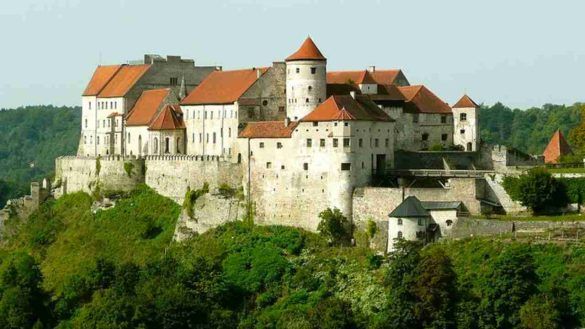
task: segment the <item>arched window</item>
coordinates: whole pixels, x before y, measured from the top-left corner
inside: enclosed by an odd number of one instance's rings
[[[312,86],[308,86],[308,90],[309,92],[312,91]]]
[[[153,152],[154,154],[158,154],[158,150],[159,144],[158,138],[155,137],[154,140],[153,150],[154,150]]]
[[[180,137],[177,137],[176,140],[176,153],[179,154],[181,153],[180,142]]]
[[[402,231],[398,231],[397,236],[398,239],[403,239],[403,235]]]
[[[129,144],[131,140],[131,136],[129,131],[127,134],[127,143]]]
[[[403,219],[402,218],[398,218],[397,221],[397,225],[403,225]]]
[[[241,163],[242,159],[241,153],[238,153],[237,162],[238,164]]]
[[[306,103],[309,103],[309,98],[306,98]]]
[[[141,155],[142,155],[142,140],[141,135],[139,135],[138,140],[138,154]]]
[[[170,141],[168,137],[166,137],[165,140],[165,151],[163,152],[168,153],[170,152]]]

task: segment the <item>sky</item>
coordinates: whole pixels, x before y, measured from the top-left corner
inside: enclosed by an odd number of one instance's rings
[[[195,60],[196,65],[219,65],[227,69],[267,66],[288,56],[310,35],[328,60],[328,70],[363,69],[373,65],[380,69],[402,69],[411,84],[424,84],[451,105],[465,92],[478,103],[491,104],[499,101],[511,107],[526,108],[547,103],[568,104],[585,101],[585,1],[577,0],[542,1],[538,0],[440,0],[417,1],[369,0],[356,1],[342,0],[239,0],[209,1],[167,0],[163,1],[131,0],[29,0],[3,1],[0,7],[0,109],[39,104],[80,105],[81,94],[97,65],[122,63],[142,58],[143,54],[178,55]]]

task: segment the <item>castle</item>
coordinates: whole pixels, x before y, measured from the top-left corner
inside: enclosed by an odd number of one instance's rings
[[[143,61],[122,65],[98,66],[82,96],[81,134],[77,156],[57,158],[56,171],[60,192],[130,189],[138,183],[144,182],[162,194],[181,203],[187,190],[199,189],[207,182],[213,189],[223,185],[243,189],[247,204],[253,204],[256,223],[292,225],[316,231],[321,210],[335,207],[354,220],[362,217],[353,210],[362,207],[358,202],[378,175],[416,168],[434,156],[428,149],[445,152],[439,166],[450,171],[437,179],[453,180],[450,185],[442,183],[443,189],[460,184],[466,187],[455,196],[437,189],[433,199],[448,195],[456,201],[470,200],[466,207],[476,213],[487,205],[500,207],[499,201],[491,201],[481,172],[467,173],[465,177],[454,177],[451,170],[456,168],[445,159],[450,157],[475,158],[466,163],[464,169],[475,170],[482,157],[479,135],[478,105],[466,94],[451,107],[423,85],[411,85],[401,70],[383,70],[373,67],[359,71],[327,71],[327,60],[311,38],[307,38],[298,49],[284,60],[265,67],[225,71],[220,67],[197,67],[193,61],[171,56],[146,55]],[[488,160],[510,162],[504,149],[504,159],[496,159],[501,150],[492,149]],[[387,220],[388,206],[384,205],[385,217],[376,221]],[[396,193],[404,198],[404,187]],[[229,219],[241,217],[230,212]],[[419,175],[410,171],[406,178]]]

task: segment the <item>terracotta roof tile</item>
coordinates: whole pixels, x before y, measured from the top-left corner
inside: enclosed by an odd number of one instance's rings
[[[166,130],[185,129],[185,125],[181,114],[179,114],[180,109],[178,105],[165,105],[165,107],[160,111],[156,117],[149,126],[148,130]]]
[[[480,107],[467,95],[465,95],[461,97],[452,107],[453,108],[476,108]]]
[[[92,77],[86,88],[83,93],[83,96],[97,96],[100,92],[118,71],[121,67],[121,65],[110,65],[108,66],[98,66],[94,72]]]
[[[351,82],[359,84],[364,74],[364,71],[368,73],[368,74],[376,83],[384,85],[394,84],[397,77],[401,74],[401,70],[377,70],[373,72],[370,72],[366,70],[359,71],[333,71],[327,72],[327,83],[336,84],[343,84]]]
[[[572,154],[572,150],[559,129],[553,135],[549,143],[545,149],[543,153],[545,159],[545,163],[558,163],[561,156]]]
[[[308,37],[297,51],[285,59],[287,61],[302,60],[327,60],[323,55],[310,37]]]
[[[101,91],[97,96],[106,98],[111,97],[123,97],[149,69],[152,65],[123,65],[113,77]]]
[[[162,89],[144,90],[127,116],[126,123],[127,126],[147,125],[153,120],[155,115],[160,108],[170,92],[170,88],[164,88]]]
[[[451,108],[443,101],[428,89],[425,86],[420,85],[416,86],[399,86],[398,89],[405,96],[406,103],[404,108],[405,112],[416,113],[435,113],[452,114]]]
[[[375,121],[393,121],[389,116],[380,109],[366,96],[362,96],[354,98],[349,95],[336,95],[330,97],[300,121],[323,121],[352,120]]]
[[[262,74],[268,70],[268,68],[260,68],[258,69],[251,69],[227,71],[214,71],[205,78],[200,85],[193,90],[181,103],[183,105],[211,104],[227,104],[236,102],[257,79],[257,70]]]
[[[245,127],[239,134],[239,138],[290,138],[294,130],[298,124],[298,122],[290,122],[288,126],[285,126],[284,121],[261,121],[259,122],[249,122]]]

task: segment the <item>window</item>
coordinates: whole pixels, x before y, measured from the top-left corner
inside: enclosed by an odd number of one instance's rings
[[[348,138],[344,138],[343,141],[343,147],[349,147],[350,145],[350,139]]]
[[[403,219],[402,218],[398,218],[397,221],[397,225],[401,226],[402,224],[403,226]]]
[[[303,165],[303,169],[306,171],[307,171],[309,167],[308,163],[304,163]]]
[[[419,226],[423,226],[423,220],[424,222],[423,218],[418,218],[418,224]]]
[[[110,109],[113,109],[114,107],[113,103],[114,105],[114,103],[112,100],[110,103]]]
[[[333,140],[333,147],[338,147],[338,140],[339,139],[335,138]]]
[[[264,148],[264,142],[260,142],[259,144],[259,148]]]
[[[320,139],[320,147],[325,147],[326,144],[325,139]]]
[[[306,103],[309,103],[309,98],[306,98]]]
[[[267,106],[268,105],[268,101],[267,100],[263,100],[262,103],[263,106]]]
[[[281,149],[283,146],[281,142],[277,142],[277,149]]]
[[[443,141],[447,141],[448,137],[448,134],[442,134],[441,136],[441,140]]]
[[[99,145],[99,140],[100,140],[99,136],[96,136],[96,144]]]
[[[419,121],[419,117],[418,113],[414,113],[416,114],[413,114],[413,123],[418,123]]]
[[[93,144],[93,136],[90,136],[90,144]]]
[[[318,126],[318,122],[313,122],[312,125],[314,126]]]
[[[460,134],[464,134],[465,133],[465,129],[461,129],[460,132]]]
[[[210,111],[210,119],[213,119],[213,111]]]
[[[361,138],[359,139],[358,140],[358,145],[360,148],[363,147],[363,139]]]
[[[88,109],[91,110],[92,104],[90,101],[88,104]]]
[[[311,69],[311,74],[316,74],[316,72],[317,68],[315,67],[311,67],[310,71]]]
[[[296,70],[295,70],[297,74],[300,73],[300,68],[296,68]]]
[[[206,133],[206,143],[209,143],[209,133]]]
[[[466,121],[467,117],[467,114],[465,113],[461,113],[460,116],[460,121]]]
[[[387,137],[385,140],[385,146],[386,148],[389,147],[389,140]]]
[[[312,90],[312,86],[308,86],[308,91],[311,92]]]
[[[347,127],[349,126],[349,122],[344,122],[344,126]]]
[[[84,144],[88,143],[87,142],[87,139],[85,135],[84,136]]]
[[[285,168],[285,166],[283,165],[281,165],[281,170],[284,170]]]
[[[172,86],[176,86],[178,83],[178,78],[176,77],[171,77],[170,80],[170,85]]]
[[[228,128],[228,137],[231,137],[231,128]]]
[[[447,123],[447,116],[445,115],[441,115],[441,123]]]
[[[212,135],[213,140],[213,144],[217,143],[216,142],[216,132],[213,132],[213,137]]]
[[[266,162],[266,168],[269,169],[271,168],[272,163],[270,162]]]
[[[397,234],[397,238],[399,239],[403,239],[403,235],[402,231],[398,231]]]
[[[284,112],[285,111],[285,107],[283,106],[279,106],[278,111],[280,112]]]
[[[165,153],[169,153],[170,151],[170,141],[168,137],[166,137],[165,140]]]
[[[102,128],[103,126],[105,129],[106,125],[106,120],[103,120],[102,124]]]
[[[192,143],[196,142],[195,141],[195,133],[192,133]]]
[[[377,138],[375,139],[374,140],[374,145],[375,147],[379,147],[379,139]]]
[[[199,143],[202,143],[202,133],[199,133]]]
[[[347,171],[351,170],[351,163],[341,163],[341,170],[343,171]]]
[[[129,132],[128,132],[127,137],[127,141],[129,144],[131,140],[131,136]]]
[[[308,148],[312,147],[312,139],[307,139],[306,141],[306,145]]]
[[[89,127],[88,126],[88,121],[89,120],[85,119],[85,128]]]
[[[158,152],[159,143],[158,142],[158,138],[155,137],[154,140],[154,153],[157,154]]]
[[[428,141],[429,137],[429,134],[427,133],[423,133],[422,136],[422,141]]]
[[[453,221],[451,220],[447,220],[446,223],[447,226],[451,226],[453,223]]]

